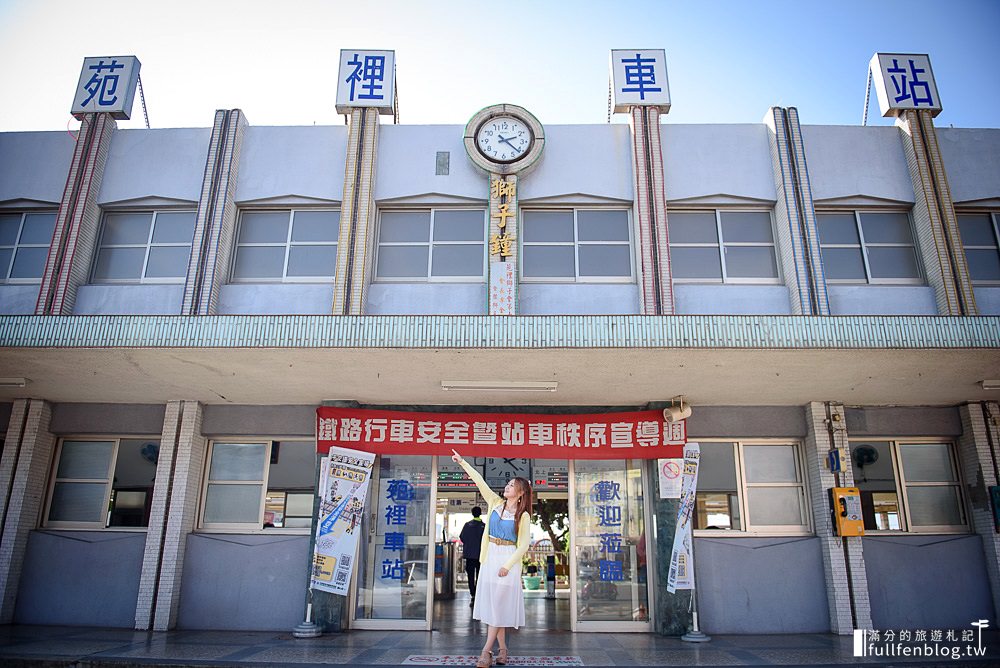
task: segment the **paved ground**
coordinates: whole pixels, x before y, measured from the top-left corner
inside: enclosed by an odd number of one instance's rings
[[[334,665],[367,666],[420,665],[419,661],[438,661],[437,665],[453,665],[450,661],[435,657],[462,655],[472,657],[481,647],[484,636],[468,628],[433,632],[353,631],[310,639],[296,639],[290,633],[185,631],[150,633],[119,629],[24,626],[0,626],[0,665],[13,667],[78,666],[82,668],[134,666],[244,666],[260,668],[283,666],[300,668]],[[513,655],[538,657],[531,664],[512,660],[511,665],[658,666],[832,666],[855,665],[934,666],[963,665],[1000,666],[1000,635],[992,630],[983,634],[984,657],[972,659],[893,657],[886,659],[854,658],[852,637],[820,634],[753,636],[716,636],[706,644],[694,644],[652,634],[575,634],[564,631],[521,629],[508,639]],[[913,648],[921,643],[906,643]]]

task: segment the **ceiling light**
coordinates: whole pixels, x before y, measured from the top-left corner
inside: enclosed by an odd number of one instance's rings
[[[1000,390],[1000,380],[996,379],[989,379],[987,380],[982,380],[980,384],[983,390],[987,391],[991,391]]]
[[[490,380],[486,381],[470,380],[441,380],[441,389],[447,391],[454,390],[477,391],[511,391],[534,392],[556,392],[558,381],[504,381]]]
[[[0,388],[24,388],[30,381],[29,379],[22,377],[0,377]]]

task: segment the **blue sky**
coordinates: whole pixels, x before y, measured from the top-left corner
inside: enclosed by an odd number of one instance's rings
[[[464,124],[479,108],[502,101],[523,105],[546,124],[603,123],[607,119],[608,53],[613,48],[665,48],[673,106],[667,123],[757,123],[771,105],[796,106],[804,124],[861,124],[868,61],[875,51],[929,53],[944,109],[937,126],[1000,128],[1000,0],[909,1],[713,0],[698,2],[557,2],[510,0],[499,2],[430,2],[386,0],[357,7],[334,1],[185,0],[99,4],[53,0],[0,0],[0,53],[6,66],[0,70],[0,131],[76,128],[68,110],[84,56],[135,54],[142,63],[142,76],[152,127],[210,126],[215,108],[242,108],[253,125],[342,124],[334,109],[337,56],[341,48],[395,49],[401,123]],[[119,127],[142,127],[141,105],[136,100],[131,121],[120,121]],[[873,98],[868,124],[884,124]]]

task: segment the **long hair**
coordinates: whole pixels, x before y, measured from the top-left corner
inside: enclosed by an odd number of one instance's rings
[[[519,523],[523,513],[530,512],[532,505],[532,490],[530,482],[526,479],[522,477],[514,477],[513,481],[519,489],[520,493],[520,497],[517,503],[515,514],[515,527],[519,527]]]

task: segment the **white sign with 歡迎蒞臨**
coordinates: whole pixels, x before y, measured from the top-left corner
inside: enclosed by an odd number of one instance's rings
[[[635,106],[656,106],[664,112],[668,112],[671,104],[667,75],[665,53],[664,49],[623,49],[611,51],[611,93],[613,100],[614,113],[628,112],[629,108]]]
[[[116,57],[93,57],[85,58],[71,109],[71,113],[78,118],[90,113],[110,113],[115,119],[129,119],[139,77],[140,63],[135,56],[118,56]]]
[[[937,116],[942,109],[929,59],[926,54],[875,53],[870,62],[870,72],[883,117],[894,116],[905,110],[930,110],[933,116]]]
[[[347,114],[354,108],[376,108],[380,114],[392,114],[394,107],[395,81],[394,50],[375,50],[341,49],[336,102],[337,113]]]
[[[354,566],[353,562],[359,536],[363,510],[375,455],[369,453],[339,448],[330,448],[328,456],[323,458],[320,479],[320,505],[316,530],[311,587],[346,596]]]

